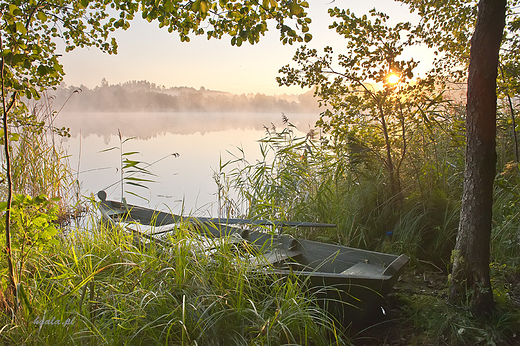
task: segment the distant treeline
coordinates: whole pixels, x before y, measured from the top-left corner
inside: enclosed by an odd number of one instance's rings
[[[61,108],[65,103],[64,112],[246,112],[250,113],[263,112],[277,112],[298,113],[317,112],[318,106],[311,91],[300,95],[277,95],[273,96],[262,94],[245,94],[237,95],[225,92],[208,90],[203,87],[198,89],[187,87],[174,87],[168,88],[145,81],[131,81],[121,84],[111,85],[103,78],[101,85],[91,89],[85,86],[63,86],[49,93],[54,96],[54,108]]]

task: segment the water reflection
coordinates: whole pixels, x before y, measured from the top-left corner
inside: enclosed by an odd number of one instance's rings
[[[218,189],[213,179],[214,172],[218,171],[221,156],[224,162],[232,158],[230,153],[239,154],[237,147],[241,147],[245,153],[248,160],[252,162],[261,157],[257,141],[264,136],[264,126],[273,123],[277,126],[282,126],[280,114],[264,114],[230,115],[219,113],[175,113],[171,114],[157,113],[146,114],[120,113],[88,113],[70,115],[61,113],[54,125],[71,127],[72,137],[63,143],[70,156],[70,163],[81,186],[82,193],[89,195],[103,189],[108,193],[108,198],[117,200],[121,198],[120,173],[120,154],[119,150],[103,151],[108,148],[120,146],[120,141],[116,131],[120,130],[124,138],[137,137],[123,144],[123,152],[138,151],[132,158],[148,163],[157,162],[148,168],[154,174],[153,183],[148,183],[149,190],[134,188],[130,190],[146,198],[148,201],[129,194],[125,195],[129,203],[167,210],[177,213],[210,216],[217,216],[216,194]],[[308,115],[300,116],[289,116],[290,121],[306,132],[316,119]],[[172,153],[179,153],[180,157],[174,157]]]
[[[94,134],[107,139],[112,135],[117,134],[119,129],[128,136],[133,136],[143,139],[151,138],[165,133],[182,134],[207,133],[239,129],[244,130],[252,129],[261,131],[264,126],[269,126],[273,123],[277,124],[281,123],[282,113],[246,113],[190,112],[188,113],[63,113],[56,118],[55,125],[69,127],[73,136],[81,135],[85,137]],[[313,126],[317,119],[317,115],[312,113],[304,113],[302,114],[285,114],[293,124],[304,132]]]

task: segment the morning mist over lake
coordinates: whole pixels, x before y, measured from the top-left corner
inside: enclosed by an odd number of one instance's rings
[[[150,165],[147,169],[155,175],[145,178],[154,181],[143,183],[148,189],[126,186],[129,191],[139,195],[125,194],[125,198],[130,202],[170,210],[176,213],[214,215],[218,214],[216,176],[220,163],[240,156],[253,163],[261,157],[259,140],[266,135],[266,131],[284,128],[282,120],[283,114],[303,135],[313,128],[319,116],[319,110],[311,92],[299,95],[287,95],[271,96],[261,94],[237,95],[221,91],[208,90],[204,88],[174,87],[168,88],[145,81],[133,81],[111,86],[104,79],[101,86],[93,89],[72,86],[62,87],[50,94],[55,108],[64,107],[55,118],[53,126],[70,128],[71,138],[63,140],[63,146],[67,151],[70,163],[82,194],[89,195],[105,189],[111,199],[121,199],[120,170],[121,153],[135,152],[131,158]],[[121,139],[124,143],[120,151]]]

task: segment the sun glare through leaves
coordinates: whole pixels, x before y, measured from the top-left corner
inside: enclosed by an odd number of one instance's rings
[[[394,85],[398,83],[400,79],[399,75],[398,75],[394,73],[390,73],[387,77],[387,83],[391,85]]]

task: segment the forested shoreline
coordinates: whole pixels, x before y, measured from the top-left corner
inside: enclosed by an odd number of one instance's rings
[[[64,112],[144,112],[148,113],[157,112],[227,112],[234,113],[239,112],[256,113],[277,112],[300,113],[319,113],[317,102],[313,97],[313,91],[308,91],[299,95],[267,95],[258,93],[237,95],[222,91],[207,90],[203,87],[197,89],[189,87],[172,87],[168,88],[146,81],[132,81],[111,85],[104,78],[100,85],[91,89],[83,85],[77,86],[62,85],[47,93],[54,98],[53,104],[58,108],[64,106]]]

